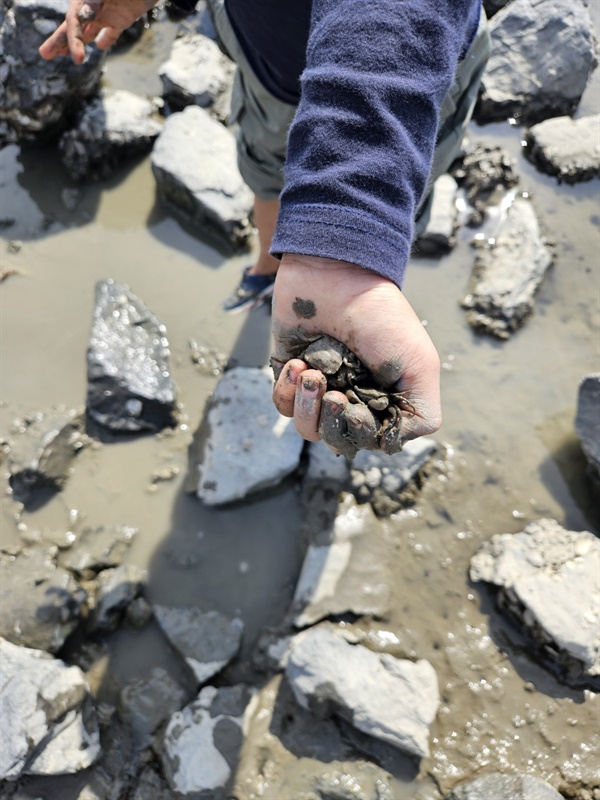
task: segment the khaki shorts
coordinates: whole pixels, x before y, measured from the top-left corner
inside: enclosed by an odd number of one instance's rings
[[[259,198],[266,200],[277,199],[283,187],[288,130],[297,107],[282,101],[270,93],[256,77],[233,31],[223,4],[223,0],[209,0],[215,28],[219,37],[221,47],[238,66],[234,81],[230,121],[237,124],[237,141],[238,165],[245,182]],[[464,134],[477,98],[479,84],[492,46],[483,9],[479,29],[466,55],[459,63],[453,84],[442,108],[440,126],[429,184],[430,188],[440,175],[446,172],[459,153]],[[417,214],[417,233],[423,229],[427,215],[427,192]]]

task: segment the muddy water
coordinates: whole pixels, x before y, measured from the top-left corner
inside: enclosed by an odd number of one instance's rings
[[[556,251],[556,261],[537,298],[535,314],[511,341],[499,342],[473,334],[459,305],[466,291],[474,255],[466,229],[455,252],[439,260],[415,260],[404,289],[436,344],[443,363],[444,425],[437,437],[450,447],[449,461],[436,470],[415,508],[382,523],[394,573],[393,610],[383,622],[358,622],[372,646],[404,656],[430,659],[438,674],[443,702],[432,732],[432,756],[418,768],[399,757],[386,764],[395,776],[395,798],[435,798],[462,779],[495,770],[536,774],[556,786],[582,778],[584,786],[599,785],[598,697],[565,686],[531,657],[525,640],[495,612],[492,596],[467,580],[469,557],[494,533],[521,530],[528,521],[549,515],[571,529],[600,530],[600,515],[584,476],[584,462],[573,428],[578,383],[586,373],[598,370],[600,289],[598,181],[570,188],[540,174],[522,157],[519,127],[507,124],[471,129],[472,137],[505,147],[518,161],[522,189],[530,192]],[[236,318],[221,314],[220,303],[253,253],[225,258],[180,227],[158,204],[148,158],[126,169],[112,180],[82,189],[74,212],[64,205],[64,189],[74,189],[52,148],[26,151],[10,146],[0,153],[0,215],[17,221],[2,233],[2,266],[20,270],[0,286],[2,349],[0,432],[7,437],[13,418],[55,405],[82,406],[86,388],[86,350],[96,280],[109,277],[127,283],[165,323],[172,352],[172,370],[182,408],[182,423],[174,432],[93,446],[80,454],[64,491],[39,507],[25,511],[4,493],[0,519],[2,546],[17,542],[22,531],[118,523],[140,528],[127,560],[147,568],[150,600],[177,605],[205,605],[245,619],[243,655],[226,673],[227,682],[264,680],[252,667],[251,654],[260,632],[283,621],[303,560],[299,489],[292,480],[268,496],[227,509],[209,510],[184,492],[187,448],[216,379],[201,375],[190,359],[189,339],[220,348],[245,366],[264,365],[269,355],[269,316],[266,308]],[[140,632],[125,629],[111,639],[108,653],[90,675],[100,696],[110,698],[119,686],[154,665],[175,666],[153,625]],[[106,80],[114,86],[159,92],[153,71],[168,49],[175,27],[153,26],[138,45],[110,57]],[[297,745],[292,756],[284,747],[274,755],[277,770],[287,775],[285,788],[264,789],[271,800],[295,800],[296,776],[329,768]],[[579,113],[598,112],[598,75],[589,86]],[[179,469],[175,479],[152,487],[152,473],[168,465]],[[240,766],[240,781],[254,769],[249,759]],[[21,251],[11,254],[8,241],[21,240]],[[300,771],[294,759],[305,755]]]

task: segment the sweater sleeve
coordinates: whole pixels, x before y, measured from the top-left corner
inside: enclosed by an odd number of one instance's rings
[[[476,29],[481,8],[478,0],[314,0],[305,71],[301,79],[301,99],[289,133],[285,178],[278,223],[270,252],[319,256],[350,262],[374,271],[401,286],[410,253],[415,212],[424,193],[432,163],[441,106],[452,83],[457,64],[466,51]]]

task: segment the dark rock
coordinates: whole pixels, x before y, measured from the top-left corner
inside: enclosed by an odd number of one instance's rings
[[[146,571],[133,565],[122,565],[113,569],[108,569],[101,572],[97,579],[97,591],[94,608],[91,615],[91,629],[98,631],[110,631],[117,628],[128,606],[142,591],[146,580]]]
[[[67,479],[75,455],[89,442],[84,432],[84,416],[82,411],[59,408],[48,412],[42,412],[16,420],[13,426],[14,436],[11,440],[8,462],[10,471],[9,482],[15,498],[22,502],[27,502],[32,492],[41,487],[56,489],[62,488]]]
[[[492,52],[482,79],[482,88],[474,116],[481,123],[515,117],[524,123],[535,123],[548,117],[572,114],[578,105],[590,75],[597,64],[597,43],[589,12],[583,3],[570,0],[514,0],[490,20]]]
[[[157,108],[156,104],[129,91],[104,89],[82,112],[75,127],[64,133],[58,143],[64,165],[72,178],[79,181],[88,181],[105,179],[114,173],[125,161],[150,151],[162,128],[162,122],[157,117]]]
[[[91,418],[114,432],[156,432],[175,423],[175,388],[170,374],[168,361],[170,353],[165,328],[151,311],[124,285],[111,280],[98,281],[96,288],[96,304],[87,357],[88,375],[87,411]]]
[[[465,195],[465,200],[474,210],[469,224],[477,226],[481,224],[487,214],[486,207],[495,196],[504,190],[510,189],[519,183],[519,176],[516,170],[516,161],[500,147],[494,147],[478,143],[473,144],[469,143],[462,158],[453,165],[450,171]]]
[[[51,61],[40,59],[37,48],[61,23],[69,6],[68,0],[14,0],[1,22],[0,37],[2,44],[0,55],[0,146],[20,141],[29,142],[56,136],[67,127],[72,116],[97,89],[105,55],[92,45],[86,46],[87,57],[83,65],[75,65],[70,57],[60,57]]]
[[[0,559],[0,635],[14,643],[55,653],[61,648],[67,637],[77,626],[87,594],[75,581],[69,572],[56,564],[57,548],[32,547],[23,549],[17,556],[3,555]]]

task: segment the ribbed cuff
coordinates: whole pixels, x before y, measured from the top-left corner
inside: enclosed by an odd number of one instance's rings
[[[392,281],[401,289],[410,253],[410,234],[395,230],[362,212],[341,207],[309,205],[295,207],[285,206],[280,211],[270,253],[279,259],[285,253],[322,257],[349,262],[373,271]]]

